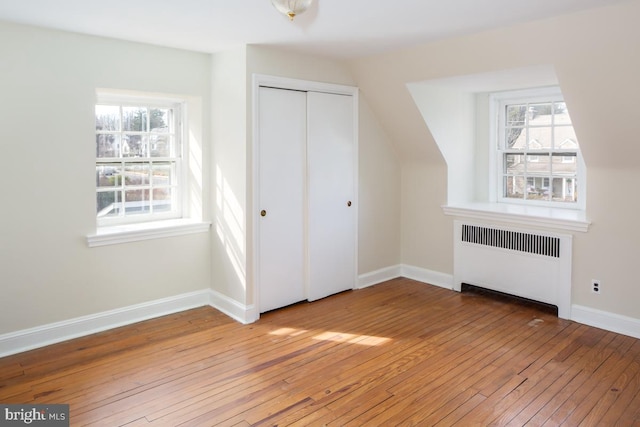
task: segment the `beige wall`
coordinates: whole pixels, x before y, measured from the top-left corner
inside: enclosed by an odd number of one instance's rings
[[[206,55],[99,38],[0,23],[0,149],[2,161],[0,180],[3,184],[0,226],[0,334],[37,326],[208,288],[211,282],[209,235],[205,233],[94,248],[87,247],[86,236],[95,232],[95,161],[94,108],[96,87],[189,95],[201,99],[208,116],[210,57]]]
[[[640,121],[634,118],[640,87],[636,82],[640,73],[640,29],[636,23],[640,12],[640,1],[632,1],[623,4],[424,45],[387,54],[363,58],[350,63],[356,81],[403,159],[402,184],[402,262],[408,264],[452,275],[451,220],[445,217],[439,206],[446,201],[446,164],[406,87],[408,83],[542,65],[553,65],[568,104],[586,161],[588,177],[587,214],[593,223],[589,233],[575,233],[573,275],[573,303],[591,308],[640,319],[640,286],[636,285],[634,260],[640,255],[640,227],[634,222],[639,204],[633,197],[634,183],[640,182],[640,168],[637,164],[640,148],[635,138],[640,132]],[[592,278],[602,280],[602,295],[591,294],[589,287]]]
[[[399,191],[401,179],[401,170],[398,156],[389,138],[380,125],[364,96],[360,96],[359,115],[359,214],[358,225],[359,231],[358,258],[358,271],[360,275],[401,264],[401,230],[400,226],[401,196]]]
[[[248,99],[246,81],[246,50],[244,47],[232,51],[220,53],[212,56],[211,78],[212,85],[211,143],[212,147],[210,160],[211,174],[213,231],[212,236],[212,289],[237,301],[242,304],[246,304],[247,272],[247,187],[249,180],[247,176],[247,119],[246,115]]]

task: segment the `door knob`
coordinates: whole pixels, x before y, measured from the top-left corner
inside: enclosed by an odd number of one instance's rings
[[[266,210],[261,210],[260,215],[263,217],[265,217],[267,213]]]

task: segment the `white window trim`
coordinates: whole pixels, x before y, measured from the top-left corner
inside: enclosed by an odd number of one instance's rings
[[[586,216],[585,212],[579,210],[537,206],[530,206],[519,204],[497,203],[469,203],[465,204],[441,206],[445,215],[470,219],[488,221],[493,223],[498,222],[563,231],[576,232],[587,232],[591,223]]]
[[[208,232],[212,223],[190,219],[173,219],[175,220],[153,221],[143,223],[127,224],[99,228],[95,234],[87,236],[87,243],[89,247],[95,247],[139,241],[161,238],[178,236],[197,233]]]
[[[99,224],[96,217],[96,231],[86,236],[88,247],[96,247],[161,238],[179,236],[197,233],[209,233],[211,226],[211,222],[202,220],[202,206],[194,204],[196,200],[191,200],[189,196],[194,190],[193,186],[198,186],[198,191],[202,193],[202,183],[199,178],[191,178],[190,168],[200,166],[190,164],[191,159],[202,155],[202,132],[200,120],[196,117],[202,114],[202,101],[197,97],[138,92],[134,91],[106,89],[96,89],[96,103],[101,102],[134,103],[142,101],[148,104],[155,104],[154,100],[181,104],[181,142],[180,147],[182,160],[180,169],[181,189],[180,195],[181,213],[181,218],[162,219],[157,217],[153,220],[125,223],[114,223],[106,225]],[[192,138],[197,138],[198,142],[191,148],[189,144]]]
[[[546,207],[546,208],[585,211],[586,207],[586,173],[580,149],[577,153],[577,182],[579,198],[576,203],[522,200],[502,197],[503,173],[502,150],[500,148],[501,138],[498,134],[500,128],[499,123],[501,112],[499,106],[506,101],[515,103],[556,100],[564,101],[562,94],[558,86],[546,87],[494,93],[489,96],[489,110],[491,119],[490,130],[489,193],[489,199],[491,203],[514,205]]]

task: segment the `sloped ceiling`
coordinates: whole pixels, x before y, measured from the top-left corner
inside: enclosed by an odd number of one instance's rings
[[[636,159],[640,156],[640,145],[628,142],[640,132],[640,122],[629,117],[636,108],[637,77],[640,72],[640,35],[635,18],[640,15],[640,0],[502,28],[356,59],[349,62],[362,95],[369,103],[405,161],[418,160],[443,164],[443,158],[411,95],[407,85],[457,77],[454,81],[473,81],[473,76],[492,74],[499,75],[507,70],[549,65],[554,69],[564,96],[567,102],[587,166],[595,165],[610,168],[637,167]],[[625,156],[619,156],[617,151],[608,149],[612,140],[624,148]],[[505,89],[496,84],[493,90]],[[533,80],[530,87],[537,85]]]

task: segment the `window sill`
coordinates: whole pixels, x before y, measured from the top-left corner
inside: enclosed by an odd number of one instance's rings
[[[138,224],[131,224],[98,228],[95,234],[87,236],[87,243],[89,247],[94,247],[118,244],[146,240],[204,232],[208,232],[211,224],[208,222],[197,221],[189,219],[178,219],[176,220],[171,220],[150,222]]]
[[[578,232],[587,232],[591,222],[587,219],[585,211],[556,208],[550,208],[530,206],[514,205],[503,203],[471,203],[454,206],[450,205],[442,207],[444,213],[448,215],[490,221],[499,221],[539,227]]]

